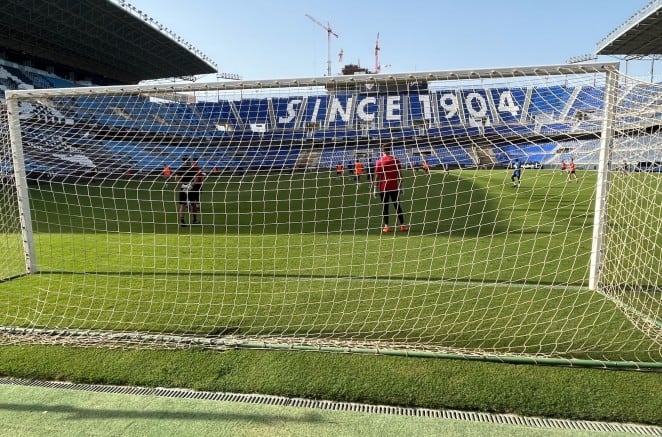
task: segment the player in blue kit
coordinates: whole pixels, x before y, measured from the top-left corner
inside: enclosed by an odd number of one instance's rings
[[[511,181],[513,182],[513,187],[517,187],[520,185],[521,181],[521,172],[522,168],[521,163],[517,157],[512,164],[513,168],[513,173],[511,177]]]

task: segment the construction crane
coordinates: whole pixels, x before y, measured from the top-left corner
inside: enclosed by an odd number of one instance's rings
[[[331,56],[331,36],[339,37],[333,30],[328,23],[325,25],[313,17],[308,14],[304,15],[309,18],[309,19],[327,31],[327,46],[328,44],[327,51],[327,74],[330,78],[331,74],[331,63],[332,65]]]
[[[379,43],[379,37],[380,35],[378,31],[377,35],[375,47],[375,53],[374,51],[375,60],[374,73],[377,74],[381,72],[382,66],[380,62],[380,59],[379,54],[381,49]],[[392,65],[388,64],[383,67],[389,67]]]
[[[374,72],[377,74],[381,72],[381,66],[379,58],[380,47],[379,44],[379,33],[378,31],[377,35],[374,54],[375,60]]]

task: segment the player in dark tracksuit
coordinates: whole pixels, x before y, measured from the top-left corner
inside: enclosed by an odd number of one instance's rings
[[[192,185],[199,170],[195,164],[191,163],[190,158],[186,157],[183,160],[182,166],[176,171],[177,180],[179,187],[179,193],[178,197],[179,205],[179,215],[180,225],[184,227],[188,226],[185,219],[187,210],[193,212],[193,223],[197,223],[197,218],[191,204]]]

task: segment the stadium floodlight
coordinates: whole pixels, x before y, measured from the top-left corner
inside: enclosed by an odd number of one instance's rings
[[[218,80],[224,80],[222,79],[231,80],[241,80],[241,76],[240,75],[235,73],[230,73],[220,72],[216,74],[217,81]]]
[[[574,64],[578,63],[594,61],[598,59],[598,56],[595,54],[584,54],[582,55],[576,56],[569,58],[566,62],[569,64]]]
[[[7,91],[7,119],[0,123],[1,226],[0,343],[89,343],[98,345],[234,347],[249,346],[400,353],[589,365],[662,367],[661,298],[662,141],[659,127],[662,85],[638,82],[619,72],[617,62],[569,65],[249,81]],[[383,195],[375,201],[373,164],[386,145],[402,166],[400,199],[409,231],[383,233],[384,224],[396,225],[390,204],[384,217]],[[511,162],[518,158],[521,183],[513,186]],[[346,173],[362,162],[365,173]],[[203,181],[199,197],[192,184]]]

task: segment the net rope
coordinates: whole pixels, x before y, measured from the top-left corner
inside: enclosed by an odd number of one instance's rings
[[[616,110],[606,182],[597,177],[604,119],[605,69],[588,67],[564,74],[547,69],[432,74],[301,80],[279,86],[278,82],[106,88],[14,92],[8,96],[19,112],[2,111],[0,135],[3,183],[1,225],[3,229],[0,294],[0,343],[69,341],[83,332],[103,332],[115,338],[162,337],[325,345],[348,344],[394,349],[660,363],[661,359],[660,270],[662,246],[658,230],[662,213],[660,118],[662,87],[618,75]],[[383,203],[375,189],[375,165],[386,145],[400,164],[402,183],[398,192],[407,230],[401,230],[393,205],[389,205],[388,232],[384,232]],[[17,146],[23,151],[33,233],[27,239],[34,247],[37,271],[26,275],[13,160]],[[608,183],[609,191],[597,291],[588,289],[597,183]],[[202,180],[199,203],[190,196],[196,176]]]

